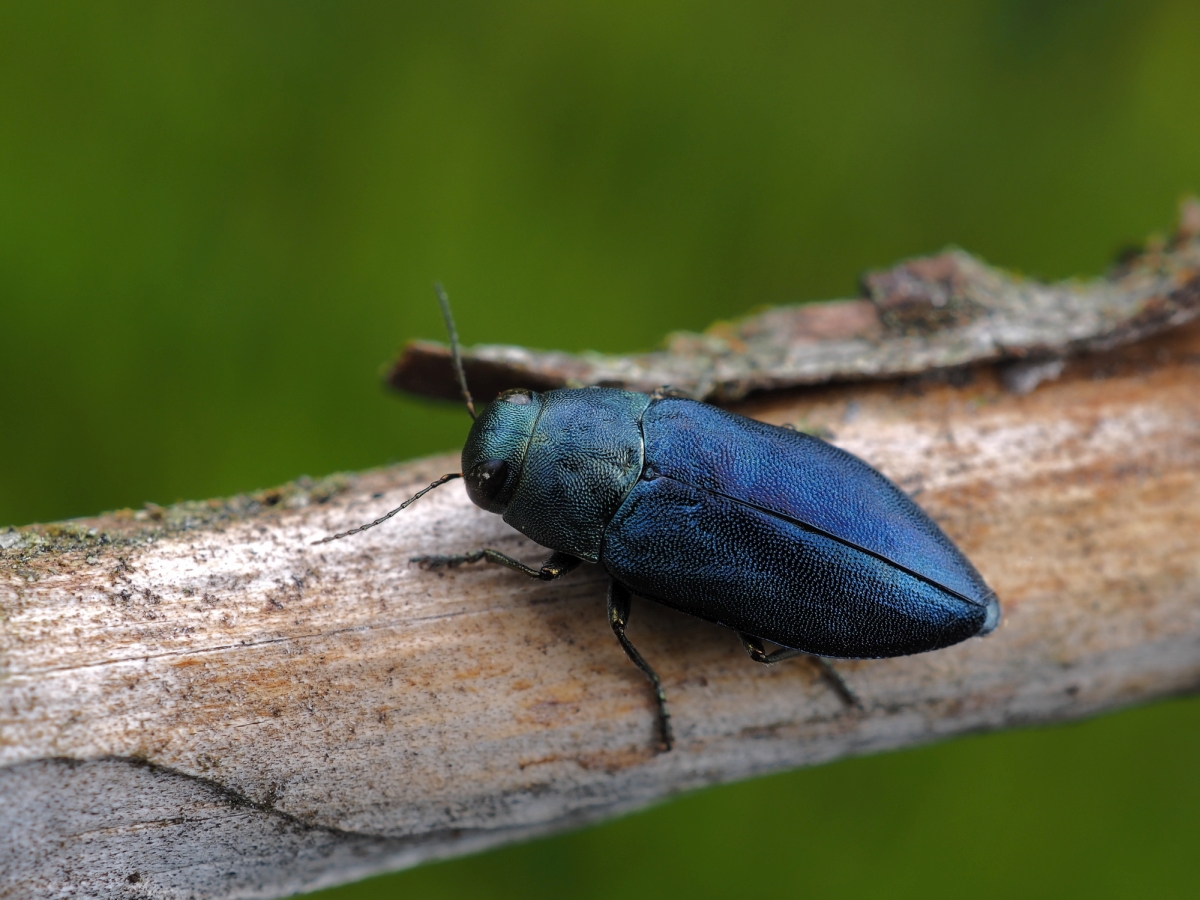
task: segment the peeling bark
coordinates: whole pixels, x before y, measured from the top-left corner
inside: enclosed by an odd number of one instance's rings
[[[1118,264],[1108,277],[1087,282],[1039,283],[997,269],[960,250],[908,261],[888,270],[865,275],[862,298],[772,308],[738,321],[717,323],[702,334],[679,332],[669,337],[665,350],[639,355],[572,354],[487,344],[465,350],[463,362],[474,396],[488,398],[511,386],[542,390],[568,386],[600,385],[649,392],[666,384],[683,395],[713,402],[732,402],[756,392],[833,382],[899,377],[987,362],[1013,363],[1015,390],[1026,389],[1030,368],[1039,368],[1033,386],[1051,375],[1061,359],[1082,353],[1112,349],[1182,325],[1200,315],[1200,202],[1185,202],[1176,232],[1168,242],[1155,242]],[[447,346],[419,340],[408,345],[389,373],[386,382],[395,389],[441,399],[459,398]]]
[[[802,658],[768,668],[749,662],[733,633],[636,599],[629,633],[663,678],[674,713],[677,749],[656,754],[653,698],[606,626],[603,574],[591,565],[548,585],[490,566],[429,573],[409,563],[412,556],[493,546],[533,562],[543,551],[467,500],[460,481],[434,491],[383,527],[317,548],[311,541],[373,518],[458,463],[450,456],[237,497],[0,532],[0,883],[11,896],[273,897],[611,816],[685,789],[1018,723],[1063,721],[1200,687],[1200,322],[1130,346],[1068,360],[1057,379],[1023,395],[1006,389],[996,365],[890,382],[862,382],[760,396],[737,407],[748,415],[818,433],[870,461],[913,495],[967,553],[1002,599],[1006,619],[994,635],[917,657],[836,664],[865,706],[849,710]]]

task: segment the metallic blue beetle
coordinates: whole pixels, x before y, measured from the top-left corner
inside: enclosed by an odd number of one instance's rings
[[[632,593],[738,631],[750,658],[766,664],[803,653],[818,657],[875,658],[912,654],[944,647],[993,630],[1001,617],[998,600],[966,557],[903,491],[857,457],[807,434],[759,422],[690,399],[601,388],[503,392],[475,421],[462,453],[462,474],[448,475],[425,490],[462,476],[471,500],[554,553],[537,569],[491,549],[453,556],[421,557],[414,561],[433,567],[488,560],[546,581],[558,578],[585,560],[603,566],[611,578],[608,600],[609,623],[630,658],[655,686],[663,745],[671,747],[669,715],[659,678],[625,636]],[[825,661],[818,662],[846,702],[858,702]],[[473,414],[457,352],[457,339],[443,296],[460,382]],[[785,648],[768,655],[763,640]]]

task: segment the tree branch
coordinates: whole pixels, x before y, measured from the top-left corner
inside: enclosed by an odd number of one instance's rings
[[[606,817],[693,787],[986,729],[1065,720],[1200,687],[1200,323],[1134,345],[1070,360],[1058,380],[1024,396],[1008,391],[993,366],[895,382],[859,383],[760,396],[738,408],[750,415],[815,431],[869,460],[919,499],[974,561],[1004,602],[1005,621],[995,634],[938,652],[900,659],[836,664],[865,707],[849,710],[804,659],[765,668],[748,661],[733,633],[637,600],[630,635],[663,677],[673,708],[677,749],[654,753],[654,704],[643,676],[628,663],[605,622],[603,573],[589,566],[545,585],[490,566],[429,573],[409,563],[410,556],[493,547],[536,561],[542,551],[469,502],[458,482],[436,490],[380,529],[314,548],[312,540],[374,518],[435,477],[458,468],[452,456],[251,495],[0,532],[0,793],[4,798],[0,874],[16,895],[46,895],[70,888],[95,896],[278,896]]]

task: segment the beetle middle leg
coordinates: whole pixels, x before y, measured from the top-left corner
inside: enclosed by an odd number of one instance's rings
[[[819,656],[790,648],[782,648],[769,654],[765,651],[762,641],[758,638],[739,631],[739,636],[746,651],[753,661],[769,665],[794,657],[803,656],[810,658],[818,668],[820,675],[847,705],[863,710],[862,704],[857,696],[828,661]]]
[[[531,577],[546,581],[554,580],[570,572],[580,564],[581,560],[568,554],[556,551],[538,568],[531,567],[514,558],[489,548],[464,554],[423,556],[413,557],[410,561],[415,562],[424,568],[437,568],[450,567],[482,561],[502,565]]]
[[[608,619],[613,631],[629,659],[641,670],[651,683],[654,690],[658,709],[658,716],[662,743],[666,751],[671,751],[673,738],[665,693],[659,677],[630,642],[625,632],[631,609],[631,595],[627,589],[613,580],[609,587],[607,601]]]

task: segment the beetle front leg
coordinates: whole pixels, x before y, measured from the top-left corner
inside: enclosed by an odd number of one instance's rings
[[[631,595],[627,589],[614,580],[610,582],[607,600],[607,611],[610,625],[627,656],[643,673],[650,681],[655,693],[662,743],[666,751],[671,751],[673,738],[666,698],[659,676],[646,662],[629,640],[625,632],[631,609]]]
[[[809,657],[817,667],[820,674],[845,703],[861,710],[863,706],[857,696],[828,661],[819,656],[790,648],[782,648],[769,654],[765,650],[762,642],[759,638],[740,632],[739,636],[746,651],[752,660],[761,664],[768,665],[799,656]]]
[[[531,577],[546,581],[554,580],[570,572],[580,564],[581,560],[568,554],[556,551],[538,568],[531,567],[494,549],[487,548],[465,554],[438,556],[418,556],[409,560],[425,568],[431,569],[455,566],[482,561],[502,565]]]

